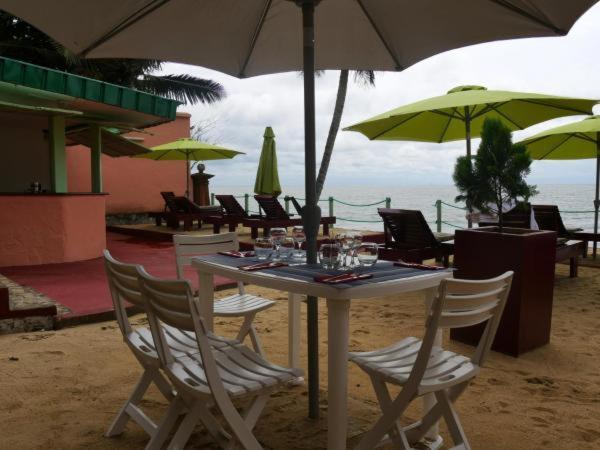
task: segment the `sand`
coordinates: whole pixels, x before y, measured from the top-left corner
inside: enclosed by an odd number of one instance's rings
[[[457,406],[472,447],[478,449],[600,449],[600,366],[598,351],[600,347],[600,274],[599,269],[581,268],[579,279],[569,279],[567,266],[557,264],[557,274],[551,344],[516,358],[492,353],[486,366],[461,399]],[[103,434],[140,374],[140,369],[124,344],[115,321],[53,331],[0,336],[0,449],[142,448],[148,439],[138,426],[131,424],[119,438],[104,438]],[[351,350],[376,349],[408,335],[421,336],[424,304],[419,294],[396,297],[354,302],[351,309]],[[266,449],[324,448],[326,441],[326,420],[312,421],[306,418],[306,387],[294,387],[276,394],[269,402],[256,428],[256,435]],[[260,314],[256,323],[269,359],[285,365],[287,359],[287,305],[284,293],[251,287],[249,291],[280,300],[274,308]],[[349,407],[351,444],[379,415],[371,385],[359,369],[349,366]],[[322,303],[320,316],[321,348],[321,387],[326,390],[326,309]],[[153,389],[143,404],[152,417],[159,417],[165,408],[165,401]],[[216,330],[232,337],[238,324],[234,321],[218,320]],[[205,435],[199,426],[188,448],[207,448],[198,443]],[[470,347],[445,342],[451,349],[466,352]],[[419,401],[408,413],[414,419],[420,407]],[[326,416],[327,404],[323,391],[321,410]],[[143,325],[144,317],[140,315],[131,320]],[[306,363],[305,342],[303,338],[303,368]],[[447,431],[442,426],[442,434],[449,443]]]

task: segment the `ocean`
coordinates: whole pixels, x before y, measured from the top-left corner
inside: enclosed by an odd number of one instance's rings
[[[324,215],[327,215],[329,206],[328,197],[334,197],[334,214],[337,218],[337,226],[349,229],[382,231],[383,227],[376,210],[384,205],[385,197],[391,198],[391,207],[406,209],[417,209],[422,211],[432,230],[436,230],[436,213],[435,202],[439,199],[452,206],[442,205],[442,231],[451,232],[458,227],[466,227],[465,211],[459,208],[465,206],[454,202],[457,192],[454,186],[391,186],[387,187],[353,186],[327,188],[322,194],[320,204]],[[593,229],[593,215],[594,184],[549,184],[547,185],[538,185],[539,194],[530,200],[535,204],[555,204],[559,207],[566,227],[578,227],[588,230]],[[252,196],[252,186],[222,186],[212,188],[215,194],[232,194],[241,197],[245,192],[250,194],[250,210],[256,212],[258,207]],[[291,195],[303,198],[304,192],[302,187],[285,188],[282,196]],[[362,207],[351,206],[343,203],[355,205],[373,204],[381,201],[380,204]],[[244,205],[244,199],[239,197],[240,204]],[[290,203],[290,212],[296,211]]]

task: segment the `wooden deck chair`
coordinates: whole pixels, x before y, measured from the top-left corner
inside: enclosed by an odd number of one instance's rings
[[[392,259],[404,259],[408,261],[422,263],[424,259],[437,258],[442,259],[445,267],[449,266],[449,257],[453,251],[453,247],[442,245],[449,235],[435,236],[420,210],[391,209],[387,208],[378,208],[378,213],[382,218],[384,226],[385,242],[381,253]]]
[[[243,282],[238,282],[238,293],[215,301],[214,308],[214,315],[228,317],[243,317],[244,320],[236,339],[242,342],[249,334],[253,347],[257,353],[264,355],[259,337],[253,324],[254,319],[257,313],[273,306],[276,302],[260,297],[245,293]],[[221,251],[239,251],[237,234],[233,232],[220,234],[199,236],[185,235],[173,235],[173,241],[175,250],[177,275],[178,279],[185,279],[184,272],[184,267],[191,264],[191,259],[195,256],[214,253]]]
[[[233,195],[221,195],[215,195],[215,197],[228,216],[238,217],[243,218],[248,218],[249,216],[245,210],[242,206],[236,199]]]
[[[507,272],[497,278],[477,281],[452,279],[442,280],[426,320],[426,328],[423,341],[411,336],[386,348],[369,352],[352,352],[348,358],[366,372],[370,377],[383,414],[372,429],[365,434],[357,449],[371,449],[380,444],[382,440],[391,441],[398,448],[407,449],[424,437],[426,433],[439,419],[444,418],[456,447],[467,450],[470,446],[460,423],[454,404],[480,370],[489,352],[496,333],[511,285],[513,273]],[[464,327],[487,322],[485,330],[473,355],[469,358],[433,345],[439,329]],[[413,400],[427,394],[434,394],[436,402],[420,421],[406,427],[400,426],[399,419]],[[387,384],[403,388],[394,400],[390,395]]]
[[[556,231],[559,238],[571,238],[575,232],[583,230],[580,228],[567,228],[564,223],[557,205],[530,205],[532,206],[535,218],[540,230]]]
[[[158,449],[162,447],[181,413],[185,414],[169,444],[168,449],[183,449],[197,423],[201,422],[217,444],[224,448],[232,448],[237,445],[247,449],[261,449],[260,445],[252,431],[271,393],[302,374],[302,370],[285,368],[272,364],[241,344],[216,349],[210,345],[210,335],[201,317],[199,302],[192,294],[191,287],[187,281],[177,280],[167,281],[154,278],[140,270],[140,281],[147,306],[149,322],[162,368],[177,390],[177,396],[170,406],[165,417],[161,422],[159,431],[153,438],[147,448]],[[168,344],[164,326],[169,326],[194,333],[199,353],[183,355],[174,354]],[[248,400],[248,404],[240,413],[232,403],[232,399]],[[224,420],[224,428],[212,413],[219,411]]]

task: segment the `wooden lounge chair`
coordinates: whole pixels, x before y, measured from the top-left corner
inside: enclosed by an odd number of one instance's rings
[[[199,302],[193,295],[189,283],[181,280],[159,280],[141,271],[139,279],[147,308],[150,327],[162,369],[175,387],[176,393],[159,428],[146,448],[161,449],[176,424],[177,428],[167,448],[183,449],[199,421],[221,448],[242,448],[250,450],[258,450],[262,448],[252,431],[271,393],[286,386],[286,384],[302,375],[302,370],[281,367],[271,363],[241,344],[231,344],[226,347],[216,348],[209,341],[217,337],[209,332],[201,316]],[[194,336],[199,352],[183,355],[173,352],[167,344],[165,328],[169,326],[184,330]],[[241,413],[233,403],[233,399],[245,406]],[[223,420],[218,420],[215,414],[220,414]],[[183,414],[183,419],[178,422],[178,417]]]
[[[559,209],[557,205],[530,205],[533,209],[536,222],[541,230],[545,230],[556,231],[559,237],[566,238],[572,238],[575,233],[583,230],[580,228],[566,228],[562,219]]]
[[[420,210],[408,210],[384,208],[379,208],[378,213],[382,217],[384,225],[385,243],[380,249],[382,259],[396,260],[401,259],[408,261],[421,263],[426,259],[434,258],[443,260],[444,267],[449,266],[449,257],[453,252],[453,247],[442,244],[452,235],[442,234],[438,237],[432,232]]]
[[[408,337],[386,348],[373,351],[350,353],[349,358],[369,375],[383,414],[371,430],[366,433],[356,448],[360,450],[372,449],[383,443],[391,442],[395,448],[408,449],[421,440],[433,424],[444,418],[456,449],[470,449],[466,435],[462,427],[454,404],[480,370],[488,355],[497,330],[511,285],[513,273],[508,272],[498,278],[478,281],[446,279],[441,282],[427,318],[425,334],[422,340],[415,337]],[[459,328],[480,323],[487,324],[478,345],[471,357],[446,350],[435,344],[437,332],[445,328]],[[422,419],[403,428],[399,420],[413,400],[427,394],[435,396],[436,401],[433,407],[423,415]],[[400,393],[393,399],[387,385],[401,387]]]
[[[258,236],[258,229],[263,227],[263,235],[267,237],[271,228],[278,227],[283,227],[285,228],[298,225],[302,225],[303,221],[300,217],[294,218],[289,214],[285,210],[276,197],[265,195],[254,195],[255,198],[264,214],[263,216],[249,218],[243,221],[243,225],[251,229],[251,237],[255,240]],[[335,223],[335,217],[323,217],[320,222],[323,226],[323,235],[329,234],[329,225]]]
[[[245,288],[243,282],[238,282],[238,294],[231,295],[218,300],[214,305],[214,315],[224,317],[239,317],[244,319],[236,338],[239,342],[243,342],[246,336],[250,337],[253,347],[257,353],[264,355],[253,321],[257,313],[274,306],[275,302],[265,298],[245,293]],[[239,246],[236,232],[229,233],[202,236],[186,235],[174,235],[173,240],[176,258],[176,270],[178,279],[185,279],[184,268],[191,265],[191,258],[204,254],[216,253],[220,251],[239,251]]]
[[[160,192],[165,202],[165,208],[163,212],[150,214],[155,218],[157,226],[162,225],[162,220],[165,220],[168,227],[174,229],[178,229],[182,221],[186,232],[192,228],[195,220],[199,229],[204,219],[212,215],[220,214],[222,208],[213,206],[201,206],[196,204],[187,198],[182,196],[177,196],[172,192]]]
[[[245,219],[252,217],[246,213],[246,212],[233,195],[215,195],[215,197],[220,204],[222,211],[218,214],[213,214],[203,219],[204,223],[209,223],[213,225],[213,230],[214,234],[220,234],[222,226],[227,225],[229,232],[234,232],[239,224],[242,224]]]

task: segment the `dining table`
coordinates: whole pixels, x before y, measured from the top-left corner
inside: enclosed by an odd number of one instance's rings
[[[426,266],[412,265],[400,266],[388,261],[379,261],[371,267],[360,267],[358,273],[373,275],[368,278],[338,283],[329,283],[316,280],[325,275],[340,274],[334,270],[325,270],[318,264],[295,264],[275,265],[257,270],[243,270],[239,267],[260,263],[255,257],[236,257],[219,254],[197,256],[192,259],[192,265],[198,273],[200,310],[209,328],[213,330],[213,310],[214,300],[213,277],[217,275],[241,282],[281,291],[288,292],[288,363],[290,367],[299,367],[301,302],[305,296],[313,296],[324,300],[327,310],[327,363],[328,379],[327,448],[331,450],[347,449],[348,419],[347,408],[348,386],[348,360],[350,309],[354,300],[387,297],[381,301],[391,308],[402,308],[402,303],[395,304],[390,298],[405,293],[419,291],[423,293],[425,308],[429,308],[442,279],[452,277],[452,269],[435,269]],[[430,429],[425,437],[431,448],[438,448],[443,443],[436,424]],[[435,398],[428,394],[423,400],[426,411],[435,404]],[[441,345],[442,335],[440,330],[436,338],[436,345]]]

